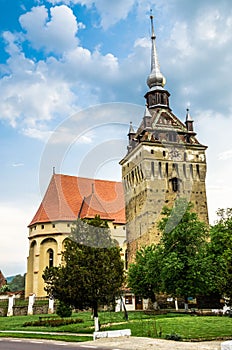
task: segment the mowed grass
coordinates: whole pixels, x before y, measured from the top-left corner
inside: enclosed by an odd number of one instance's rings
[[[163,315],[148,315],[142,312],[128,312],[129,320],[125,321],[124,313],[106,312],[99,312],[99,318],[101,326],[101,330],[113,330],[130,328],[133,336],[143,337],[166,338],[166,336],[172,334],[180,336],[182,340],[201,340],[224,339],[232,339],[232,318],[223,316],[194,316],[183,314],[179,314],[171,313]],[[78,318],[83,319],[84,323],[51,327],[47,326],[39,327],[30,326],[26,327],[23,326],[25,322],[30,322],[37,321],[40,316],[44,317],[49,315],[19,316],[7,317],[0,317],[0,331],[12,331],[12,333],[0,333],[0,336],[7,336],[52,339],[67,341],[81,341],[90,340],[94,329],[94,323],[90,312],[80,312],[72,315],[72,318]],[[33,332],[48,332],[51,334],[37,334]],[[32,332],[34,333],[14,333],[15,331]]]

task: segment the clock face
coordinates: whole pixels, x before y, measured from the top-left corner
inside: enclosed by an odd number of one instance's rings
[[[178,149],[174,148],[172,148],[169,153],[170,157],[174,160],[181,160],[181,154]]]

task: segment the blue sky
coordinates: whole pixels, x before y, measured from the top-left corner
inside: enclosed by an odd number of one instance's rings
[[[230,0],[197,0],[193,2],[182,0],[129,0],[125,1],[87,0],[44,1],[40,0],[0,0],[0,152],[1,176],[0,191],[1,229],[0,268],[6,276],[26,272],[26,259],[28,252],[27,226],[37,209],[55,167],[57,172],[73,175],[90,176],[120,180],[120,169],[118,162],[126,151],[126,136],[130,120],[137,125],[143,114],[145,100],[143,96],[147,92],[146,79],[150,69],[150,33],[149,10],[153,9],[158,52],[161,69],[167,80],[166,87],[171,94],[170,102],[172,110],[180,119],[184,121],[186,107],[189,107],[200,142],[208,146],[207,157],[208,163],[207,190],[210,220],[214,222],[216,209],[231,207],[232,140],[231,136],[232,116],[231,64],[232,56],[232,9]]]

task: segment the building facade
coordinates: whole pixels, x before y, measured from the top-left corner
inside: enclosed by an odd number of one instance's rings
[[[27,262],[27,269],[25,295],[27,298],[30,294],[34,294],[38,297],[46,296],[44,289],[43,272],[46,267],[57,266],[61,263],[65,240],[70,235],[72,224],[77,218],[83,218],[90,219],[95,217],[95,215],[100,215],[101,219],[107,220],[111,233],[112,238],[116,239],[119,245],[122,249],[121,254],[124,260],[126,245],[125,216],[124,200],[122,183],[113,181],[91,179],[59,174],[54,174],[38,210],[29,225],[29,254]]]
[[[151,16],[152,35],[151,40],[152,45],[151,52],[151,72],[147,79],[148,91],[145,95],[146,105],[144,115],[136,132],[131,123],[128,135],[129,140],[128,151],[120,163],[122,167],[122,177],[124,185],[127,229],[128,253],[128,261],[132,261],[137,250],[142,246],[158,242],[160,238],[157,229],[157,223],[161,218],[161,211],[164,206],[172,207],[176,199],[182,197],[193,203],[194,209],[201,220],[208,222],[208,215],[205,180],[206,176],[206,157],[205,152],[207,148],[198,141],[194,129],[193,122],[188,109],[184,123],[174,114],[169,105],[169,93],[165,88],[165,78],[161,72],[157,54],[153,21],[153,16]]]
[[[151,71],[147,79],[148,90],[145,95],[146,105],[140,126],[135,130],[131,123],[128,135],[128,148],[127,153],[121,161],[123,186],[120,182],[89,179],[66,175],[54,174],[48,187],[47,191],[37,212],[29,225],[29,251],[26,280],[26,296],[33,294],[40,296],[46,295],[42,275],[46,266],[56,266],[60,264],[65,240],[70,235],[72,222],[79,218],[93,218],[96,214],[108,221],[112,235],[122,248],[122,257],[126,263],[133,261],[136,252],[140,247],[154,243],[158,243],[160,238],[156,223],[161,219],[161,211],[164,206],[172,207],[177,198],[184,198],[193,203],[193,208],[201,220],[208,222],[208,215],[205,180],[206,176],[206,146],[200,143],[197,139],[193,121],[188,109],[183,123],[172,111],[169,104],[170,95],[165,86],[165,79],[160,70],[156,48],[155,36],[152,15],[151,17],[152,34],[151,39]],[[134,304],[140,306],[140,301],[135,299]],[[132,303],[132,299],[126,303]]]

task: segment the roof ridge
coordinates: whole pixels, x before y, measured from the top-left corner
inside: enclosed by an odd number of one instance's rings
[[[121,184],[123,182],[121,181],[112,180],[102,179],[98,178],[100,179],[98,179],[87,177],[73,175],[63,174],[53,174],[54,177],[61,176],[71,177],[73,178],[87,180],[93,181],[108,182],[113,183],[117,183]]]
[[[83,217],[84,213],[93,216],[99,214],[108,220],[118,220],[125,223],[125,208],[123,188],[122,182],[111,181],[107,180],[98,180],[60,174],[53,174],[43,198],[36,213],[28,226],[30,227],[36,224],[49,222],[66,220],[73,221],[77,219],[78,215]],[[97,191],[91,191],[91,185],[95,187]]]
[[[91,206],[91,202],[92,203],[94,199],[96,200],[98,204],[101,209],[100,212],[102,212],[106,214],[106,218],[107,216],[109,219],[109,215],[104,207],[97,197],[95,193],[91,193],[90,195],[83,199],[83,205],[80,209],[80,214],[81,216],[81,211],[83,208],[85,203],[87,207],[86,215],[84,216],[88,216],[91,208],[93,211],[97,211],[95,207],[94,209],[94,206]],[[88,202],[89,200],[89,204]]]

